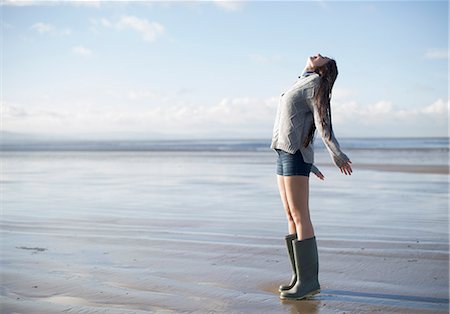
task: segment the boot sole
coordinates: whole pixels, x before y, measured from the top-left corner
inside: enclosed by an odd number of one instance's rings
[[[299,297],[285,297],[280,295],[280,299],[287,300],[301,300],[307,298],[316,294],[320,293],[320,289],[319,289],[312,291],[308,293],[303,296]]]

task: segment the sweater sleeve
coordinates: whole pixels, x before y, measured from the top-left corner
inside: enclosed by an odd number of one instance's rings
[[[322,125],[318,107],[315,103],[313,99],[311,99],[310,104],[312,108],[313,113],[314,117],[314,121],[316,128],[321,136],[322,140],[324,143],[332,158],[335,165],[340,168],[344,164],[349,161],[349,158],[343,153],[337,140],[334,135],[334,131],[331,131],[331,139],[330,136],[330,132],[329,128],[324,128]],[[326,117],[326,125],[329,125],[329,119],[330,118]]]
[[[320,173],[319,169],[313,164],[311,168],[311,172],[312,172],[317,175],[319,173]]]

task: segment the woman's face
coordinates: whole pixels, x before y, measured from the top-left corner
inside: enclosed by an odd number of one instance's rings
[[[330,60],[332,59],[325,57],[324,57],[319,53],[315,55],[308,58],[307,63],[307,67],[311,69],[312,69],[323,66],[325,64]]]

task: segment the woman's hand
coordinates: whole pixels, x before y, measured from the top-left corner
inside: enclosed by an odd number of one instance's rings
[[[344,163],[340,168],[341,173],[343,173],[347,175],[351,175],[352,171],[351,165],[350,164],[352,163],[349,159],[348,162]]]
[[[319,179],[324,180],[324,176],[320,171],[315,165],[312,165],[311,168],[311,172],[313,172]]]
[[[324,180],[325,177],[324,176],[320,171],[318,171],[314,173],[319,179]]]

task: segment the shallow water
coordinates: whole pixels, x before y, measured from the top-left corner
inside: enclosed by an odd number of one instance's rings
[[[279,198],[274,171],[276,154],[217,152],[202,153],[190,152],[114,152],[35,152],[31,153],[9,153],[2,156],[3,166],[2,187],[4,207],[3,218],[26,219],[108,219],[129,217],[147,219],[165,218],[178,220],[215,221],[223,226],[222,231],[228,232],[238,225],[246,225],[257,219],[258,224],[250,228],[238,229],[246,234],[258,236],[263,234],[283,231],[285,219]],[[370,238],[403,236],[413,238],[429,233],[445,240],[447,232],[448,184],[446,175],[372,171],[359,168],[355,162],[353,176],[343,176],[336,167],[328,166],[319,166],[327,179],[321,182],[312,173],[310,179],[310,200],[311,214],[315,224],[326,233],[332,232],[344,236],[347,227],[362,228],[371,233]],[[399,236],[399,228],[404,230]]]

